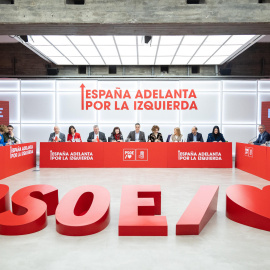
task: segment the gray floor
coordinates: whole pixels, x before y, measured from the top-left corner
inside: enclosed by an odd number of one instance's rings
[[[82,237],[69,237],[58,234],[55,229],[55,216],[48,217],[49,226],[38,233],[22,236],[0,236],[0,269],[99,269],[231,269],[270,269],[270,232],[263,231],[238,224],[226,218],[225,213],[225,193],[228,186],[235,184],[248,184],[262,188],[270,183],[262,179],[236,169],[81,169],[42,169],[38,171],[29,170],[1,181],[0,183],[9,185],[11,195],[19,189],[28,185],[43,183],[53,185],[59,189],[59,198],[76,186],[89,184],[105,186],[111,194],[111,222],[105,230],[95,235]],[[127,185],[135,184],[160,184],[162,191],[162,215],[167,215],[168,225],[168,237],[119,237],[117,228],[120,205],[121,187]],[[201,185],[220,185],[218,210],[199,236],[175,236],[175,225],[183,212]]]

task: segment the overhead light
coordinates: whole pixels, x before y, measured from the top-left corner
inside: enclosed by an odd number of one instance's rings
[[[94,40],[95,45],[115,45],[115,44],[114,40],[112,36],[92,36],[93,42]]]
[[[229,56],[214,56],[212,57],[204,64],[209,65],[219,65],[223,63],[228,57]]]
[[[218,46],[201,46],[198,51],[197,51],[195,55],[196,57],[199,56],[206,56],[210,57],[209,56],[213,55],[213,53],[220,47]]]
[[[54,56],[63,56],[55,47],[51,46],[36,46],[35,48],[45,55],[49,57]]]
[[[134,45],[132,46],[136,45],[136,36],[114,36],[116,44],[120,46],[121,45]]]
[[[183,37],[184,36],[161,36],[160,41],[160,45],[179,45]]]
[[[139,60],[139,64],[142,65],[154,65],[155,57],[140,57]]]
[[[137,56],[137,47],[135,46],[118,46],[118,48],[120,56]]]
[[[135,65],[139,64],[137,62],[137,57],[121,57],[122,63],[124,65]]]
[[[175,57],[172,64],[175,65],[184,65],[188,64],[189,60],[190,62],[191,57],[185,57],[175,56]]]
[[[70,56],[74,56],[74,57],[78,56],[82,56],[81,55],[78,51],[74,46],[56,46],[57,49],[64,55],[69,57]]]
[[[68,36],[68,37],[74,45],[78,46],[81,45],[93,45],[93,43],[89,36]]]
[[[50,57],[51,61],[52,61],[57,65],[71,65],[72,63],[65,57]]]
[[[226,45],[229,44],[236,45],[240,44],[242,45],[246,43],[255,37],[255,35],[235,35],[231,37],[226,43]]]
[[[48,41],[54,45],[72,45],[72,44],[66,36],[60,36],[48,35],[50,36],[45,36],[45,37]]]
[[[106,65],[121,65],[121,63],[119,57],[103,57],[104,61],[105,61]]]
[[[101,57],[85,57],[85,58],[90,65],[105,65],[105,64]]]
[[[207,36],[185,36],[182,42],[183,45],[199,45],[204,41]]]
[[[174,56],[178,47],[179,46],[159,46],[158,52],[157,56],[159,57],[160,56]]]
[[[77,46],[77,48],[83,56],[100,56],[100,55],[97,50],[95,46]]]
[[[68,57],[69,60],[75,65],[88,65],[87,61],[82,57]]]
[[[35,46],[42,45],[49,45],[47,46],[52,45],[42,36],[30,36],[29,43]]]
[[[188,64],[191,65],[201,65],[205,63],[208,58],[209,57],[193,57]]]
[[[215,54],[215,56],[228,56],[232,54],[238,50],[238,49],[242,47],[241,45],[234,45],[236,46],[232,45],[225,45],[221,47]]]
[[[229,35],[215,35],[213,36],[208,36],[206,40],[204,41],[203,45],[221,45],[228,40],[231,36]]]
[[[169,56],[171,57],[157,57],[156,60],[155,64],[158,65],[170,65],[170,64],[172,60],[173,56]]]
[[[177,55],[178,56],[193,56],[198,49],[199,47],[198,45],[194,46],[190,45],[190,46],[185,45],[181,45],[178,50]]]
[[[158,46],[150,46],[152,47],[144,46],[139,46],[138,49],[139,55],[140,57],[143,56],[149,57],[154,56],[156,55],[157,47]]]
[[[98,49],[102,56],[118,56],[118,54],[117,50],[115,46],[97,46]]]

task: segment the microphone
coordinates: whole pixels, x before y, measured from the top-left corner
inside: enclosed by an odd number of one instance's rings
[[[18,140],[23,144],[22,140],[19,138],[15,136],[13,137]]]
[[[254,139],[257,139],[257,136],[254,137],[248,141],[248,143],[251,142],[253,142]]]

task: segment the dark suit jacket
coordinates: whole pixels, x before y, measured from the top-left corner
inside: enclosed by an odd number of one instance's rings
[[[146,142],[145,136],[144,132],[140,131],[139,134],[139,141],[142,142]],[[130,138],[130,141],[135,141],[135,131],[131,131],[128,136],[127,138]]]
[[[264,131],[264,132],[261,137],[260,139],[260,134],[257,139],[257,140],[253,142],[255,144],[253,145],[258,145],[265,144],[265,142],[270,140],[270,136],[268,132]]]
[[[220,141],[225,142],[225,140],[222,133],[220,133],[217,137],[216,139],[213,134],[214,133],[209,133],[208,135],[207,142],[211,142],[218,141],[218,142]]]
[[[17,139],[14,137],[9,137],[9,133],[4,133],[3,135],[4,139],[4,142],[7,143],[9,139],[13,141],[15,142],[13,143],[17,143]]]
[[[65,142],[66,141],[65,134],[64,134],[60,132],[59,135],[60,140],[61,138],[61,142]],[[53,140],[55,136],[55,132],[51,133],[49,138],[49,142],[53,142]]]
[[[107,140],[105,134],[103,132],[99,132],[99,140],[103,142],[107,142]],[[94,132],[90,132],[88,137],[87,142],[92,142],[92,141],[94,138]]]
[[[204,141],[201,133],[197,132],[197,141],[201,142],[205,142]],[[187,137],[187,142],[193,142],[193,134],[191,133],[189,133]]]

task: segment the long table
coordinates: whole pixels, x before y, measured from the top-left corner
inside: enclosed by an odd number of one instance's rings
[[[5,146],[0,147],[0,180],[2,179],[21,172],[27,170],[36,166],[36,141],[31,143],[19,144],[15,145]]]
[[[232,143],[201,143],[197,142],[191,143],[153,143],[147,142],[143,143],[137,142],[127,142],[89,143],[85,142],[77,143],[45,143],[40,143],[40,168],[130,168],[232,168]]]
[[[270,181],[270,147],[240,143],[236,143],[236,154],[235,167],[242,170]]]

